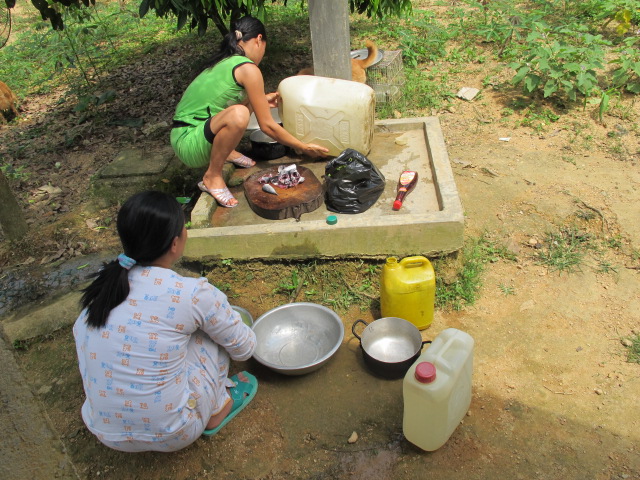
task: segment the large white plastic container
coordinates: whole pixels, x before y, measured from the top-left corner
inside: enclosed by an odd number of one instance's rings
[[[317,76],[299,75],[284,79],[278,86],[280,97],[278,110],[283,126],[286,130],[304,143],[314,143],[329,149],[329,155],[338,156],[344,149],[351,148],[365,155],[370,152],[373,138],[375,115],[375,92],[369,85],[351,81]]]
[[[444,445],[461,421],[468,410],[471,401],[474,339],[468,334],[452,327],[441,332],[410,368],[406,374],[403,383],[404,412],[403,421],[403,431],[406,438],[413,444],[426,451],[433,451]]]

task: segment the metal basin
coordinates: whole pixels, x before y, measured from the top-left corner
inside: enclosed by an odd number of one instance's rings
[[[249,123],[246,130],[250,132],[259,129],[259,124],[255,115],[256,114],[252,112],[250,116]],[[282,122],[280,118],[278,108],[273,106],[270,110],[272,117],[276,123],[282,125]]]
[[[232,306],[232,309],[236,311],[241,316],[242,320],[247,326],[252,327],[253,323],[253,318],[249,311],[241,307],[237,306]]]
[[[288,375],[302,375],[318,369],[328,361],[335,353],[343,341],[344,333],[344,326],[339,316],[329,308],[313,303],[300,302],[282,305],[267,312],[258,318],[252,326],[257,338],[257,346],[253,356],[260,363],[280,373]]]
[[[251,143],[253,155],[266,160],[270,160],[279,158],[285,155],[287,151],[287,147],[284,145],[279,143],[267,135],[259,129],[252,131],[249,138]]]
[[[365,49],[360,49],[351,51],[350,54],[351,59],[364,60],[368,58],[368,51],[365,47]],[[384,51],[379,49],[376,58],[371,66],[375,65],[381,61],[384,55]]]

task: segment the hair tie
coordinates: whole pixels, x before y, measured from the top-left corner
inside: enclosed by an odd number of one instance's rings
[[[242,39],[243,35],[241,31],[237,30],[235,30],[235,32],[236,40],[239,41]]]
[[[117,259],[121,267],[125,268],[126,270],[130,270],[136,263],[136,261],[123,253],[118,255]]]

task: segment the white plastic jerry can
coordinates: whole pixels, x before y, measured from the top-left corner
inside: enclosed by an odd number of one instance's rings
[[[471,402],[474,339],[468,334],[452,327],[441,332],[408,370],[403,381],[403,396],[404,402],[403,431],[406,439],[423,450],[433,451],[441,447],[447,441],[461,421],[468,410]]]
[[[375,116],[375,92],[370,86],[356,82],[319,76],[299,75],[286,78],[279,83],[278,90],[280,97],[278,104],[278,112],[284,128],[295,137],[305,143],[313,143],[327,148],[330,156],[337,156],[348,147],[366,155],[370,152],[373,139]]]

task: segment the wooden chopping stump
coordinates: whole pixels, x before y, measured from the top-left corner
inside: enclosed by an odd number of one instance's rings
[[[275,220],[289,218],[294,218],[299,221],[302,214],[316,210],[323,203],[324,195],[323,185],[311,171],[305,167],[297,166],[297,171],[305,178],[304,182],[294,187],[286,189],[274,186],[278,196],[263,191],[259,179],[266,174],[278,174],[278,167],[274,167],[257,172],[248,177],[244,182],[245,196],[250,206],[255,213],[265,218]]]

